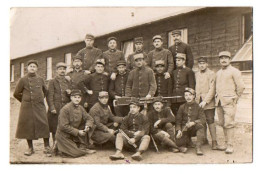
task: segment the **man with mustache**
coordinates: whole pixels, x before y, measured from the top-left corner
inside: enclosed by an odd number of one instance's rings
[[[215,103],[217,107],[217,112],[219,120],[219,125],[222,126],[224,132],[226,149],[225,153],[230,154],[232,154],[234,150],[233,147],[234,132],[235,122],[235,118],[237,103],[245,88],[244,83],[242,79],[241,72],[237,69],[230,65],[231,61],[231,53],[228,51],[223,51],[219,53],[219,60],[221,65],[221,69],[217,72],[216,77],[216,88]]]
[[[171,52],[173,57],[174,63],[174,69],[176,69],[177,68],[176,63],[176,57],[177,53],[181,53],[186,54],[186,61],[185,66],[190,68],[191,70],[193,67],[194,62],[193,57],[190,46],[187,44],[181,41],[181,32],[180,30],[176,30],[172,32],[172,34],[174,41],[174,45],[170,46],[169,49]]]

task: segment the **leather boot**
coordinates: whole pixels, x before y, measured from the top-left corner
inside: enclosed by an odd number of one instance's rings
[[[200,145],[196,147],[196,154],[200,156],[204,154],[203,153],[201,149],[201,146]]]
[[[217,141],[212,141],[212,150],[218,150],[222,151],[226,150],[227,147],[225,146],[218,145]]]
[[[24,152],[24,155],[29,156],[31,156],[34,152],[33,148],[28,148],[28,150]]]
[[[114,155],[110,155],[109,158],[112,160],[117,160],[124,159],[125,158],[121,151],[117,150],[115,154]]]
[[[228,143],[227,148],[225,151],[226,154],[232,154],[234,152],[233,145],[229,144]]]
[[[139,151],[137,152],[131,156],[132,159],[137,161],[141,161],[142,159],[141,152]]]
[[[227,130],[227,148],[225,152],[227,154],[232,154],[234,150],[233,147],[233,142],[234,132],[234,128],[225,129]]]

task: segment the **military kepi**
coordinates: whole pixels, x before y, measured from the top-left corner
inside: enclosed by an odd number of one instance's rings
[[[82,61],[82,57],[80,55],[77,55],[73,56],[73,61],[77,60],[77,59]]]
[[[174,30],[172,33],[172,35],[176,34],[181,35],[181,31],[179,30]]]
[[[81,90],[77,89],[73,89],[71,93],[71,96],[79,95],[82,96]]]
[[[109,96],[108,92],[104,91],[100,91],[102,92],[99,92],[99,97],[108,97]]]
[[[192,93],[190,94],[195,95],[195,90],[191,88],[185,88],[184,93],[187,92]]]
[[[126,61],[124,60],[118,60],[117,62],[117,66],[123,65],[126,66]]]
[[[60,62],[56,64],[56,68],[58,69],[58,68],[62,67],[66,68],[67,66],[64,62]]]
[[[132,57],[134,57],[134,60],[140,59],[144,59],[144,57],[143,53],[138,53],[140,54],[136,54]]]
[[[186,54],[181,53],[177,53],[176,56],[176,58],[181,58],[185,60],[186,60]]]
[[[130,101],[129,105],[133,105],[132,104],[139,106],[139,102],[137,98],[132,98]]]
[[[110,37],[107,39],[107,43],[112,40],[118,41],[117,40],[117,38],[115,37]]]
[[[164,66],[165,64],[164,60],[159,60],[155,61],[155,67],[159,66],[160,65]]]
[[[219,58],[223,56],[226,56],[231,58],[231,53],[228,51],[223,51],[219,53]]]
[[[155,35],[152,40],[155,41],[153,40],[160,39],[162,42],[162,37],[159,35]]]
[[[134,43],[136,44],[137,43],[143,43],[143,37],[138,37],[134,39]]]
[[[202,56],[198,58],[198,62],[203,62],[207,63],[207,58],[208,57]]]
[[[94,40],[94,36],[93,35],[88,33],[87,35],[86,33],[85,39],[90,39]]]
[[[103,59],[97,59],[96,62],[96,64],[100,64],[105,65],[105,60]]]
[[[30,59],[27,63],[27,67],[28,66],[33,63],[34,64],[38,67],[38,61],[34,59],[31,60]]]

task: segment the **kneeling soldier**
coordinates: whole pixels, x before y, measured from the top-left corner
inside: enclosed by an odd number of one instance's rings
[[[59,151],[67,155],[74,157],[79,157],[84,155],[88,153],[93,153],[96,151],[87,149],[86,146],[88,143],[89,139],[88,139],[93,131],[94,127],[94,121],[93,119],[85,110],[79,103],[80,103],[82,94],[80,90],[74,89],[76,90],[72,90],[71,95],[71,102],[67,104],[60,110],[60,114],[58,118],[58,126],[56,136],[57,146]]]
[[[161,100],[155,100],[153,104],[153,110],[149,112],[147,116],[149,120],[150,124],[150,133],[154,138],[155,140],[159,142],[163,145],[170,148],[173,152],[178,152],[180,151],[185,153],[188,149],[184,147],[180,148],[175,144],[175,134],[174,127],[173,125],[175,121],[175,117],[170,108],[169,107],[163,108],[163,104]]]
[[[192,137],[197,136],[196,151],[197,155],[203,155],[203,153],[201,150],[201,146],[204,139],[204,126],[203,126],[206,122],[206,118],[203,110],[195,101],[195,92],[194,90],[190,88],[186,88],[184,92],[184,96],[186,101],[187,102],[182,105],[181,105],[178,111],[176,118],[176,129],[177,133],[176,140],[176,144],[179,146],[187,146],[191,138]]]
[[[124,159],[124,155],[122,153],[123,146],[127,147],[130,151],[130,149],[135,149],[136,151],[137,145],[139,145],[137,151],[133,156],[132,154],[132,159],[138,161],[142,160],[142,158],[141,154],[145,151],[146,151],[149,145],[150,139],[149,135],[147,135],[149,130],[149,123],[148,119],[144,115],[139,112],[140,110],[140,106],[138,105],[138,101],[132,100],[130,103],[130,111],[128,115],[123,119],[123,122],[121,126],[120,133],[117,134],[116,141],[116,152],[115,154],[110,156],[110,160]]]

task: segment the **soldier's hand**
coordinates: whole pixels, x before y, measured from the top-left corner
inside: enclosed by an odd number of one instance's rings
[[[112,73],[110,78],[112,79],[110,80],[115,80],[116,78],[116,73]]]
[[[122,98],[119,96],[115,95],[115,99]]]
[[[90,95],[94,94],[93,93],[93,91],[91,90],[87,90],[87,93]]]
[[[108,76],[109,74],[107,72],[103,72],[104,75]]]
[[[71,94],[71,90],[69,89],[66,90],[66,91],[69,96]]]
[[[85,126],[84,132],[88,132],[90,128],[89,126]]]
[[[170,138],[170,136],[167,132],[163,131],[160,131],[160,133],[161,133],[165,136],[169,138]]]
[[[84,75],[87,75],[92,73],[88,70],[84,70]]]
[[[53,114],[57,114],[57,111],[55,109],[50,112]]]
[[[65,76],[65,80],[66,78],[69,82],[71,79],[71,77],[69,76]]]
[[[68,69],[68,73],[71,72],[73,72],[73,68],[71,67],[69,68]]]
[[[204,101],[203,101],[198,105],[202,108],[204,108],[207,103]]]
[[[170,76],[169,72],[165,72],[164,75],[165,75],[165,79],[171,78],[170,77]]]
[[[186,122],[186,127],[190,128],[191,127],[195,125],[195,122],[188,122],[187,124]]]
[[[178,139],[182,137],[182,133],[179,129],[176,136],[177,140]]]
[[[108,131],[110,134],[114,134],[116,132],[112,129],[108,129]]]
[[[88,103],[86,101],[84,104],[84,108],[87,108],[88,107]]]
[[[142,132],[140,131],[136,131],[135,133],[134,131],[134,136],[136,136]]]
[[[158,128],[159,123],[160,125],[161,120],[159,120],[154,123],[154,128]]]
[[[135,139],[133,138],[132,138],[127,142],[132,145],[135,143]]]
[[[151,95],[149,94],[145,96],[147,97],[145,98],[150,99],[151,97]]]
[[[116,122],[114,122],[113,125],[114,127],[118,127],[119,124]]]
[[[85,130],[79,130],[79,134],[78,132],[79,136],[85,136],[86,134],[87,133],[83,131]]]

